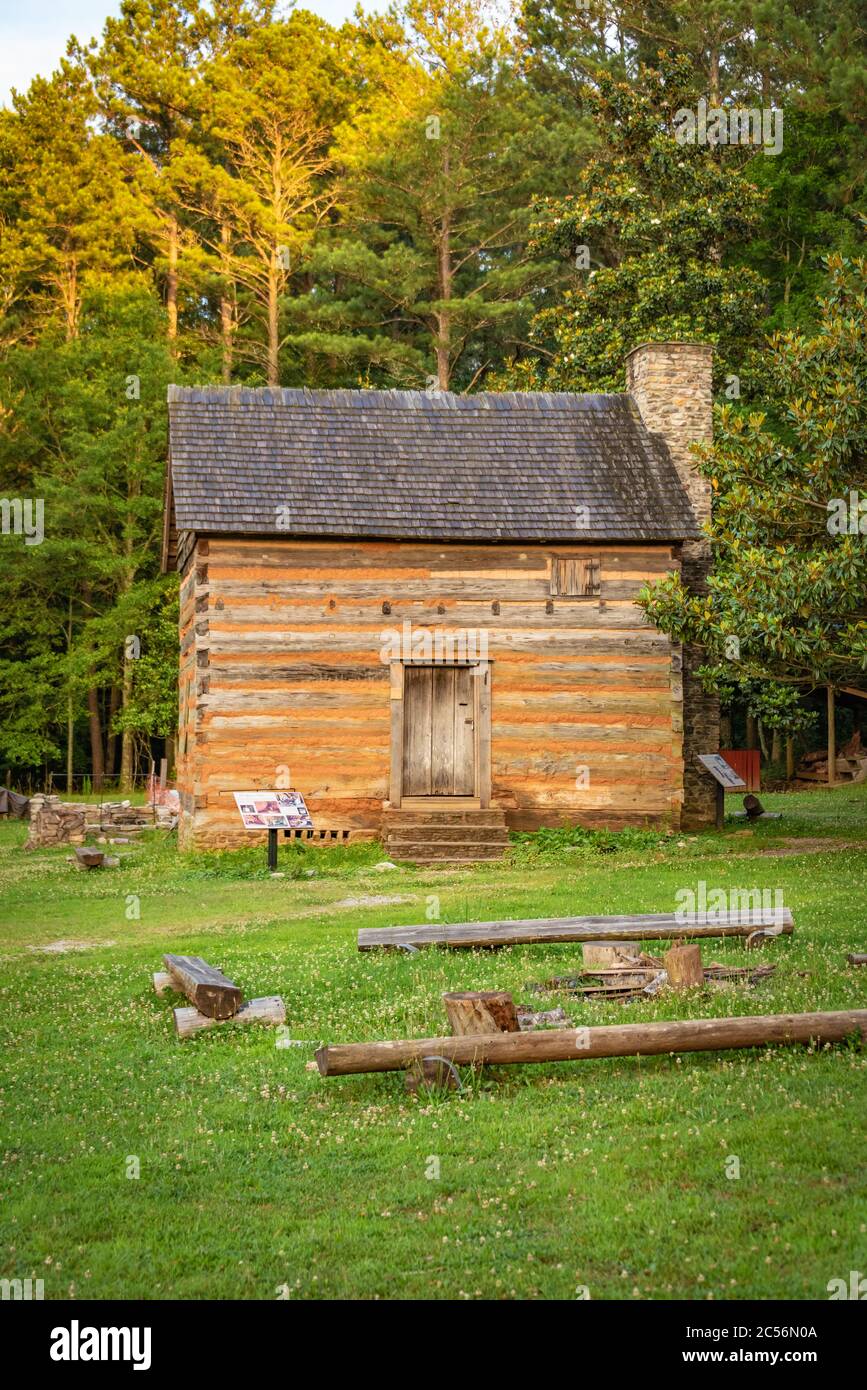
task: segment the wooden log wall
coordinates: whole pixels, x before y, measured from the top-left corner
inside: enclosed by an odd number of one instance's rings
[[[232,791],[274,786],[288,767],[292,787],[303,791],[318,827],[377,833],[389,794],[390,676],[382,656],[383,634],[408,622],[431,631],[485,630],[492,669],[491,805],[505,808],[512,829],[569,822],[614,826],[678,817],[683,775],[681,653],[646,623],[631,599],[643,584],[679,567],[670,546],[486,546],[377,542],[198,539],[182,580],[178,780],[182,802],[182,843],[208,845],[251,843],[236,813]],[[592,598],[551,597],[552,559],[584,552],[600,559],[601,594]]]
[[[196,565],[194,556],[181,576],[179,629],[180,647],[178,700],[179,704],[178,737],[176,747],[176,783],[179,793],[181,808],[179,831],[182,846],[187,842],[186,833],[192,829],[196,810],[196,803],[194,790],[196,762],[197,669],[195,593],[196,579]]]

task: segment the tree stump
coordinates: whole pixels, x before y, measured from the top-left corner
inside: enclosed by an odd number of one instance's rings
[[[638,957],[638,947],[636,943],[625,941],[599,941],[582,943],[582,955],[584,968],[613,968],[626,965],[634,965]]]
[[[501,991],[485,991],[481,992],[467,992],[445,993],[443,999],[453,1036],[465,1036],[477,1034],[520,1031],[517,1014],[511,994]]]
[[[704,985],[704,973],[702,965],[700,947],[696,945],[677,945],[664,954],[663,959],[669,982],[673,988],[682,990]]]

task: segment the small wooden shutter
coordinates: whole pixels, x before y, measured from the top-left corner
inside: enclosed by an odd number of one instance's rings
[[[562,597],[589,597],[598,596],[601,591],[601,562],[598,556],[567,557],[553,556],[552,560],[551,573],[551,595]]]

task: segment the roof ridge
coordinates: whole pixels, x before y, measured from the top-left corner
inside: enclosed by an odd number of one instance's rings
[[[520,392],[479,392],[468,394],[450,392],[368,388],[337,388],[323,389],[304,387],[295,388],[264,386],[222,385],[196,386],[170,384],[167,389],[167,404],[282,405],[286,406],[312,404],[343,406],[389,405],[401,408],[450,409],[489,408],[497,409],[537,407],[560,408],[596,408],[601,406],[623,410],[628,399],[622,392],[595,393],[534,391]]]

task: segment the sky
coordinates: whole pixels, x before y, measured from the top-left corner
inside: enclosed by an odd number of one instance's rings
[[[73,33],[82,43],[101,33],[105,17],[118,12],[120,0],[0,0],[0,104],[9,104],[11,89],[25,90],[35,75],[49,76],[63,56],[68,38]],[[336,24],[352,15],[357,0],[303,0],[303,7]]]

